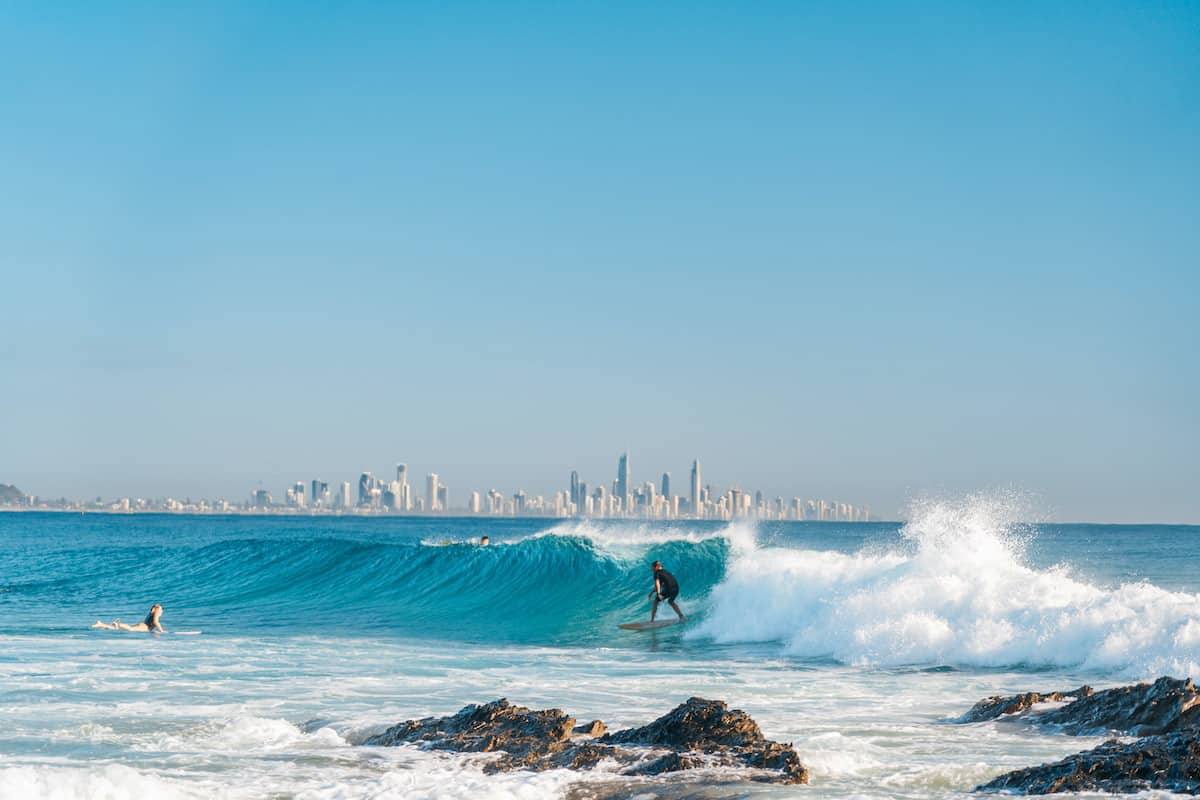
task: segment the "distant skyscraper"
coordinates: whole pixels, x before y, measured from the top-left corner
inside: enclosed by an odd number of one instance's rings
[[[351,484],[347,481],[343,481],[340,490],[338,498],[338,505],[341,509],[345,510],[350,508],[352,504]]]
[[[431,512],[439,509],[437,505],[438,499],[439,476],[435,473],[429,473],[427,477],[426,495],[425,502],[425,510]]]
[[[630,490],[630,478],[629,455],[628,450],[620,456],[618,463],[617,478],[615,492],[624,505]]]
[[[662,476],[661,487],[661,495],[665,498],[670,498],[670,472],[664,472]]]
[[[580,485],[578,471],[572,470],[570,477],[570,501],[578,506],[581,502],[579,489]]]
[[[373,487],[373,480],[370,472],[364,472],[360,477],[358,485],[358,506],[370,506],[370,491]]]
[[[448,493],[448,487],[444,484],[439,484],[437,491],[438,503],[438,510],[445,511],[449,508]]]
[[[700,517],[701,507],[701,483],[700,466],[698,460],[694,460],[691,472],[690,499],[690,507],[692,515],[696,517]]]
[[[396,480],[402,485],[407,484],[407,465],[403,463],[398,463],[396,467]]]

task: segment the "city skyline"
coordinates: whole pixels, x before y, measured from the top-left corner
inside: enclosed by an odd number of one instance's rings
[[[610,487],[601,481],[591,491],[576,469],[571,471],[564,487],[548,497],[518,488],[508,494],[497,488],[464,490],[457,505],[451,500],[450,489],[437,472],[426,473],[423,493],[416,491],[408,479],[408,463],[396,462],[394,479],[376,476],[369,470],[358,475],[356,492],[350,479],[332,483],[322,478],[292,481],[279,497],[261,486],[250,491],[248,499],[151,497],[130,496],[86,501],[67,498],[48,499],[29,492],[19,501],[0,502],[0,507],[11,507],[106,511],[121,513],[152,512],[227,513],[334,513],[358,514],[577,517],[604,519],[690,519],[731,520],[736,519],[865,522],[880,519],[871,515],[870,506],[798,495],[770,497],[760,489],[745,489],[738,483],[722,488],[702,482],[699,458],[692,461],[688,496],[672,493],[669,471],[661,473],[660,484],[653,479],[635,483],[629,450],[618,457],[615,477]]]

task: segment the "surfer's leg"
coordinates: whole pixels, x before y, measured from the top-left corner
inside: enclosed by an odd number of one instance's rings
[[[149,629],[144,622],[140,622],[134,625],[129,625],[116,620],[114,623],[115,629],[138,632],[148,631]]]
[[[95,629],[115,630],[116,626],[105,623],[99,620],[97,620],[91,627]]]
[[[651,616],[650,620],[652,623],[655,619],[656,614],[659,601],[656,596],[653,602]]]
[[[681,621],[686,621],[686,618],[677,605],[673,599],[668,601],[671,607],[675,612]]]

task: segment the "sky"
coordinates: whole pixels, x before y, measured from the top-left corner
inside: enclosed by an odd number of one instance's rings
[[[634,481],[657,480],[667,470],[682,489],[693,457],[714,485],[855,502],[894,519],[915,496],[1018,489],[1051,520],[1200,522],[1200,3],[739,3],[7,3],[0,7],[0,480],[44,497],[203,496],[241,500],[260,485],[278,494],[295,480],[355,481],[360,471],[440,473],[456,506],[470,489],[553,493],[575,468],[593,486],[612,483],[620,451],[629,448]]]

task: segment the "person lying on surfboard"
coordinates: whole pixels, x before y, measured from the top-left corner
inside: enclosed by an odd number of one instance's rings
[[[676,579],[671,573],[664,569],[661,562],[656,560],[652,565],[655,587],[650,596],[654,598],[651,615],[651,622],[655,620],[659,602],[667,602],[675,612],[681,622],[687,620],[675,602],[679,592],[679,587]]]
[[[161,618],[163,611],[161,604],[154,603],[144,621],[131,625],[122,622],[118,619],[109,625],[98,620],[90,627],[99,629],[144,632],[164,633],[165,629],[161,625]]]

